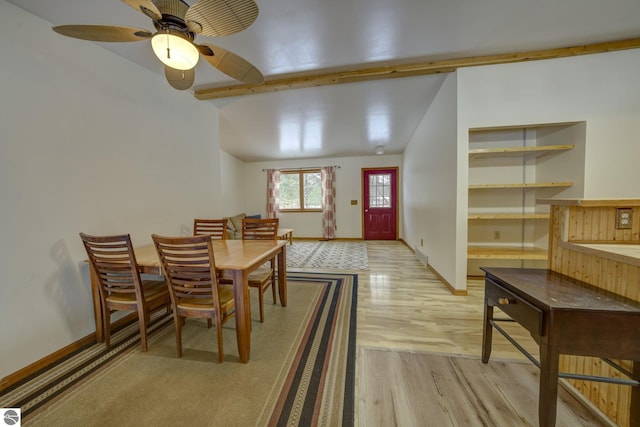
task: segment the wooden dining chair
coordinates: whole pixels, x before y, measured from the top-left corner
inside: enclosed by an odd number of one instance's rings
[[[250,274],[248,280],[249,286],[259,290],[259,300],[260,322],[264,322],[264,293],[270,286],[272,289],[273,303],[276,304],[276,288],[275,284],[276,272],[275,268],[276,262],[275,257],[267,263]],[[253,219],[255,218],[244,218],[242,224],[242,240],[271,240],[276,241],[279,224],[279,219],[275,218]]]
[[[234,293],[231,287],[218,285],[212,241],[209,235],[180,237],[165,237],[153,234],[152,236],[168,285],[173,308],[176,336],[177,356],[182,357],[182,326],[186,318],[206,318],[209,322],[212,318],[215,322],[217,336],[219,363],[223,362],[224,357],[222,333],[222,324],[235,315]]]
[[[227,240],[227,226],[228,220],[227,218],[221,219],[202,219],[196,218],[194,220],[193,235],[209,235],[212,239],[223,240]]]
[[[111,323],[110,319],[112,313],[118,311],[137,311],[142,345],[142,350],[146,352],[148,347],[147,328],[151,313],[157,309],[163,308],[170,309],[170,298],[166,282],[161,280],[142,280],[140,275],[131,241],[130,234],[103,236],[95,236],[79,233],[89,258],[93,277],[96,282],[100,299],[106,347],[110,347]]]

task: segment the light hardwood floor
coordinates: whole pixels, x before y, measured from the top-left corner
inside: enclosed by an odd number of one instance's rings
[[[412,251],[402,242],[367,241],[369,271],[359,272],[357,326],[358,369],[356,387],[356,425],[369,426],[373,419],[392,419],[391,425],[421,425],[425,426],[464,425],[451,421],[441,424],[442,420],[424,419],[416,423],[419,415],[401,414],[425,403],[420,401],[391,405],[370,401],[377,398],[378,390],[367,390],[368,385],[375,384],[370,377],[400,378],[399,368],[389,363],[382,363],[372,367],[373,353],[379,350],[400,354],[413,353],[436,353],[455,354],[479,358],[481,349],[484,285],[480,280],[468,281],[468,296],[456,296],[417,260]],[[491,360],[506,359],[530,363],[514,346],[498,333],[494,333]],[[531,354],[538,355],[538,347],[525,329],[515,323],[504,326]],[[390,418],[374,411],[389,411],[390,409],[398,412],[397,416]],[[421,399],[409,393],[401,399]],[[489,421],[486,425],[515,425]],[[564,425],[601,425],[601,423],[580,423]],[[415,378],[420,378],[421,372],[414,372]],[[537,408],[537,401],[529,403]],[[518,425],[532,425],[525,422]]]
[[[369,241],[367,245],[369,270],[359,275],[357,343],[358,347],[375,347],[400,350],[451,353],[480,356],[481,349],[484,285],[480,280],[468,281],[468,296],[454,296],[442,282],[417,260],[412,251],[402,242]],[[492,357],[527,360],[509,342],[498,334],[494,334]],[[526,331],[515,324],[508,326],[509,332],[522,342],[532,354],[537,354],[537,346]]]

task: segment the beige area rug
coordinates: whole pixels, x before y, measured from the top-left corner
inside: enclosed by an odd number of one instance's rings
[[[479,357],[444,354],[389,351],[362,347],[359,351],[358,420],[360,426],[424,426],[445,427],[452,426],[469,427],[480,426],[513,427],[538,426],[538,396],[539,370],[527,361],[510,361],[491,359],[488,364],[483,364]],[[561,386],[559,388],[556,427],[597,426],[611,426],[592,409],[587,407]]]
[[[38,379],[24,390],[12,390],[4,396],[3,407],[14,406],[6,400],[13,394],[23,409],[23,425],[42,426],[259,426],[273,425],[328,426],[353,425],[357,275],[342,274],[288,273],[288,306],[273,305],[268,294],[266,298],[264,324],[257,321],[257,310],[253,310],[251,358],[248,364],[239,363],[233,319],[223,326],[225,362],[218,364],[215,328],[208,329],[204,320],[188,320],[183,330],[183,357],[176,358],[175,335],[172,320],[152,335],[147,353],[140,352],[139,338],[123,338],[132,349],[115,358],[107,353],[90,358],[106,365],[71,387],[63,384],[87,363],[71,368],[46,388]],[[35,397],[33,388],[51,396],[34,408],[28,408],[29,400]],[[252,307],[257,307],[257,292],[252,292]],[[86,351],[104,351],[103,344]]]

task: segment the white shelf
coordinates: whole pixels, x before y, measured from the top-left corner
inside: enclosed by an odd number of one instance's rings
[[[547,260],[547,251],[539,248],[532,248],[516,246],[495,246],[486,245],[482,246],[468,246],[467,255],[467,259],[500,259],[523,260]]]
[[[519,214],[514,214],[484,213],[482,214],[469,214],[468,217],[469,220],[518,220],[522,219],[527,220],[536,220],[549,219],[551,214],[545,213]]]
[[[494,189],[529,189],[542,188],[565,187],[569,187],[573,186],[573,182],[543,182],[541,183],[520,183],[490,184],[473,184],[469,185],[469,190]]]
[[[570,150],[576,147],[574,145],[569,144],[565,145],[542,146],[502,147],[474,149],[469,150],[469,155],[470,159],[493,157],[519,157],[523,156],[527,158],[537,158],[555,154]]]

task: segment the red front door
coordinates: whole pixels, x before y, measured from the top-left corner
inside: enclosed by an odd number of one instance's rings
[[[396,182],[397,172],[397,168],[385,168],[383,169],[363,169],[363,226],[364,230],[363,234],[365,240],[397,240],[397,187]]]

